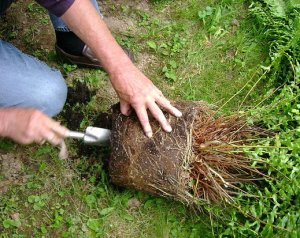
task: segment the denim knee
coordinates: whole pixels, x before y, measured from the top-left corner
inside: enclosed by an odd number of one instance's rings
[[[29,55],[23,53],[12,45],[6,42],[0,40],[0,107],[29,107],[38,109],[50,116],[53,116],[59,113],[62,109],[67,96],[67,86],[61,74],[58,70],[51,68],[43,62]]]
[[[28,98],[28,104],[33,106],[40,110],[46,114],[51,117],[56,115],[61,112],[65,103],[67,95],[67,87],[65,83],[64,79],[59,71],[55,71],[50,74],[44,76],[45,80],[50,83],[39,85],[37,85],[37,91],[33,94],[31,98]]]

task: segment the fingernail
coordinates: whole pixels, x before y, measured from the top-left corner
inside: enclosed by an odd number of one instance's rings
[[[171,132],[172,130],[171,126],[169,125],[168,124],[165,128],[166,132]]]
[[[146,135],[148,138],[151,138],[153,134],[151,133],[153,132],[147,132]]]
[[[174,113],[176,117],[182,117],[182,112],[180,112],[180,111],[176,109],[174,112],[176,113]]]

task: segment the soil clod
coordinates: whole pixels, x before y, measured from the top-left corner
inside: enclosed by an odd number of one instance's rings
[[[115,184],[140,190],[156,195],[167,197],[189,204],[195,204],[201,200],[210,203],[231,202],[235,193],[240,190],[237,184],[261,178],[262,174],[251,166],[251,159],[246,156],[242,149],[249,138],[257,137],[259,133],[259,128],[251,127],[246,124],[244,118],[239,115],[225,116],[218,116],[205,102],[178,102],[174,105],[183,112],[182,118],[168,117],[173,130],[171,133],[164,132],[153,118],[151,124],[155,133],[151,139],[146,137],[140,127],[139,121],[136,116],[126,117],[119,112],[113,113],[112,142],[112,152],[109,164],[110,179]]]

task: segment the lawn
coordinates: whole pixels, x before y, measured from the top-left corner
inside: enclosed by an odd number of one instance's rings
[[[195,211],[178,202],[115,186],[110,183],[107,171],[107,162],[109,158],[109,148],[92,147],[70,139],[66,140],[70,158],[63,161],[58,158],[58,149],[46,144],[42,146],[36,145],[24,146],[18,145],[8,140],[0,139],[0,237],[146,237],[180,237],[184,238],[213,237],[220,235],[220,227],[227,227],[229,222],[205,210]],[[269,57],[268,44],[263,35],[262,29],[255,26],[253,18],[249,13],[249,2],[241,0],[202,0],[177,0],[173,1],[163,0],[139,1],[135,0],[99,1],[107,23],[119,43],[134,52],[136,64],[171,100],[205,101],[219,108],[220,113],[226,114],[243,110],[255,109],[262,99],[261,94],[266,92],[264,88],[264,81],[258,82],[260,65]],[[48,15],[38,4],[25,0],[18,0],[1,20],[0,29],[1,38],[13,43],[25,52],[33,55],[62,71],[69,88],[68,99],[64,111],[56,118],[72,130],[83,130],[87,125],[108,126],[109,122],[105,118],[110,107],[118,101],[105,72],[91,69],[84,69],[61,62],[56,55],[54,49],[55,38]],[[230,212],[229,208],[223,212]]]

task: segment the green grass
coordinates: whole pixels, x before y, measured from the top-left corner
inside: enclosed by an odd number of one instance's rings
[[[177,202],[151,196],[144,193],[116,187],[109,183],[106,165],[108,158],[108,152],[99,148],[77,148],[74,142],[68,141],[70,157],[69,161],[61,161],[57,158],[58,150],[49,146],[20,146],[1,139],[1,151],[12,153],[21,158],[23,165],[21,175],[25,175],[26,179],[18,184],[10,186],[8,192],[0,196],[0,237],[160,237],[191,237],[212,237],[219,232],[211,227],[211,223],[223,223],[219,220],[211,219],[208,214],[196,213]],[[125,32],[114,33],[121,44],[130,48],[139,56],[137,64],[146,59],[144,71],[169,98],[176,100],[205,100],[220,107],[246,84],[245,91],[239,94],[224,107],[225,111],[235,111],[257,78],[253,75],[257,68],[267,57],[267,49],[248,15],[248,6],[242,1],[235,0],[219,1],[200,1],[196,0],[178,1],[157,1],[150,2],[148,10],[111,2],[104,7],[110,15],[131,19],[135,24],[133,28]],[[26,51],[60,68],[66,77],[68,85],[72,86],[77,81],[86,81],[91,89],[96,89],[97,93],[90,102],[83,106],[78,106],[85,116],[81,124],[81,128],[92,123],[97,114],[107,110],[111,104],[116,103],[116,98],[109,88],[107,76],[104,72],[83,69],[56,63],[56,58],[51,49],[53,45],[48,45],[47,51],[39,38],[33,37],[40,32],[40,26],[46,23],[47,16],[44,10],[39,10],[30,15],[35,9],[40,9],[37,4],[29,5],[24,1],[18,1],[30,19],[41,19],[22,32],[17,26],[18,21],[1,27],[1,34],[3,38],[10,40]],[[128,201],[132,198],[138,199],[142,204],[136,209],[129,208]],[[203,19],[199,15],[207,6],[211,7],[212,13]],[[247,106],[255,105],[257,89],[246,102]],[[19,214],[18,223],[11,218],[15,212]],[[11,36],[9,29],[15,30]]]
[[[142,33],[138,35],[133,35],[139,51],[151,55],[156,58],[154,65],[148,68],[147,73],[164,92],[172,98],[188,100],[204,100],[220,106],[248,82],[248,86],[245,91],[251,87],[254,83],[255,78],[251,80],[260,62],[264,61],[267,56],[267,50],[264,42],[247,17],[247,6],[241,1],[206,1],[177,1],[176,4],[170,4],[167,0],[154,4],[154,9],[158,9],[151,15],[131,10],[131,14],[138,18],[139,24],[143,26]],[[207,17],[205,25],[197,13],[208,6],[212,8],[213,14]],[[244,91],[227,106],[227,110],[236,110],[239,103],[245,95]]]

